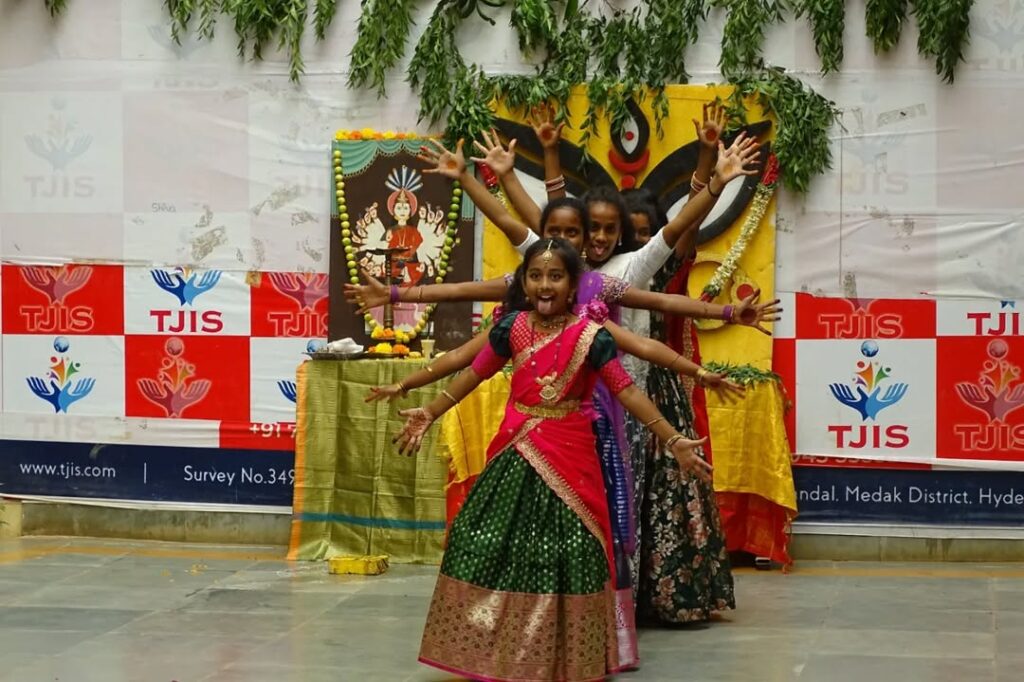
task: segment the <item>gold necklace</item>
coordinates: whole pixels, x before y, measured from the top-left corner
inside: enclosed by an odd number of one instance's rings
[[[566,314],[554,317],[548,319],[537,317],[537,325],[544,329],[556,329],[562,327],[563,329],[567,318]]]
[[[530,364],[534,374],[536,383],[541,386],[539,394],[543,402],[547,404],[553,403],[558,397],[558,392],[553,384],[557,378],[558,361],[560,357],[560,352],[565,325],[567,317],[563,315],[561,321],[562,326],[555,341],[556,345],[554,366],[556,370],[543,377],[539,376],[536,366],[536,359],[531,357]],[[536,329],[535,325],[531,324],[531,347],[536,347]]]

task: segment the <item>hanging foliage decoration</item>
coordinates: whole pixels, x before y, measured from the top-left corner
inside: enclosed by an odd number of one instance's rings
[[[734,91],[729,103],[730,121],[746,122],[746,99],[752,98],[760,105],[766,114],[774,117],[777,122],[777,137],[772,143],[787,188],[798,193],[806,193],[813,177],[832,167],[832,154],[827,131],[839,121],[840,111],[835,103],[822,96],[780,67],[762,67],[736,78]]]
[[[559,122],[567,120],[569,95],[573,86],[586,83],[590,99],[580,136],[584,144],[598,134],[598,123],[606,116],[617,135],[628,118],[626,102],[651,97],[659,134],[669,107],[664,92],[665,84],[688,82],[684,58],[710,8],[727,12],[721,47],[720,68],[725,80],[737,86],[731,104],[735,120],[741,119],[741,98],[754,97],[778,125],[774,144],[788,189],[805,193],[813,176],[831,168],[828,132],[839,116],[835,105],[780,68],[763,64],[762,52],[766,34],[772,25],[784,21],[788,11],[809,21],[823,74],[836,72],[842,63],[845,0],[642,0],[633,11],[615,11],[609,17],[577,0],[438,0],[415,48],[405,77],[420,96],[420,120],[435,124],[446,119],[448,140],[473,138],[495,123],[491,103],[497,97],[514,110],[526,111],[543,102],[558,103]],[[291,80],[298,80],[303,71],[301,44],[311,5],[315,38],[323,41],[341,0],[163,0],[169,14],[171,36],[179,43],[196,19],[195,33],[201,39],[212,39],[219,14],[232,18],[240,56],[262,60],[264,48],[277,40],[277,49],[287,51]],[[968,41],[971,0],[866,0],[867,33],[877,53],[896,46],[909,11],[919,26],[918,52],[936,62],[936,72],[951,83]],[[373,88],[383,97],[387,78],[406,52],[416,0],[362,0],[357,39],[351,53],[349,87]],[[458,31],[467,18],[496,26],[493,11],[505,9],[524,55],[539,61],[530,75],[492,75],[465,61],[458,47]],[[65,12],[67,0],[43,0],[53,17]]]
[[[903,25],[907,18],[908,0],[867,0],[866,9],[866,29],[867,35],[872,41],[875,54],[886,53],[898,44]]]
[[[761,58],[766,31],[772,24],[782,22],[784,18],[785,0],[711,0],[712,6],[726,10],[728,14],[723,32],[722,46],[719,64],[722,74],[731,79],[736,75],[752,67]]]
[[[412,12],[415,0],[364,0],[357,32],[357,39],[350,56],[349,87],[364,87],[375,88],[379,97],[385,96],[387,74],[401,59],[405,52],[406,42],[413,23]]]
[[[795,0],[794,5],[797,19],[806,16],[811,25],[815,49],[821,61],[821,71],[823,75],[838,71],[843,59],[843,34],[845,23],[845,0]]]
[[[968,43],[970,9],[974,0],[912,0],[913,14],[919,27],[918,50],[921,55],[933,57],[936,61],[936,72],[947,83],[953,83],[957,65],[964,59],[963,51]]]

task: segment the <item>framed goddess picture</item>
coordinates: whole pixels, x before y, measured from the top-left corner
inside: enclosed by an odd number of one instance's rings
[[[331,221],[330,296],[328,332],[331,339],[351,337],[363,345],[382,340],[434,337],[438,349],[451,349],[469,339],[472,329],[472,303],[431,305],[412,302],[389,303],[371,310],[363,317],[343,298],[343,284],[360,280],[365,272],[387,285],[406,287],[448,281],[467,281],[474,277],[473,233],[474,209],[451,180],[435,174],[423,174],[424,164],[415,157],[426,140],[416,135],[381,134],[365,131],[339,132],[332,144],[332,168],[335,191]]]

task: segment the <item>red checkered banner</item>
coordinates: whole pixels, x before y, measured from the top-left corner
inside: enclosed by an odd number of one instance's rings
[[[796,324],[786,325],[775,342],[775,367],[795,398],[787,426],[799,462],[812,462],[816,456],[853,460],[871,460],[933,466],[1024,469],[1024,342],[1022,338],[1024,301],[983,299],[923,300],[821,298],[802,293],[786,296]]]
[[[6,265],[2,266],[4,437],[10,439],[119,442],[291,450],[295,399],[295,369],[306,357],[303,353],[326,338],[327,274],[318,273],[274,272],[239,273],[212,269],[131,267],[108,265]]]

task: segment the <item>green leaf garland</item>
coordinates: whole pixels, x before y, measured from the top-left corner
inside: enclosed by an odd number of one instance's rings
[[[843,34],[845,22],[845,0],[794,0],[797,19],[806,15],[811,25],[816,52],[821,60],[821,73],[826,74],[838,71],[843,59]]]
[[[907,17],[908,5],[908,0],[867,0],[866,11],[866,34],[872,41],[875,54],[888,52],[898,43],[901,33],[903,24]]]
[[[730,119],[745,120],[745,98],[754,97],[767,114],[773,115],[777,122],[777,135],[772,149],[778,158],[786,187],[798,193],[806,193],[813,177],[832,167],[832,160],[829,135],[830,128],[839,121],[840,112],[835,103],[822,96],[780,67],[768,67],[746,73],[734,81],[736,88],[730,100]]]
[[[351,54],[348,87],[366,87],[375,88],[379,97],[386,95],[386,78],[388,71],[400,61],[405,52],[407,38],[413,25],[412,10],[416,0],[364,0],[358,26],[357,39]]]
[[[773,382],[782,385],[782,377],[773,371],[760,369],[751,365],[738,365],[711,361],[704,363],[703,367],[710,372],[723,375],[729,379],[745,386],[760,383]]]
[[[969,15],[974,0],[912,0],[913,12],[919,26],[918,50],[920,54],[933,57],[936,61],[936,71],[947,84],[953,82],[957,65],[964,60],[963,51],[968,43],[969,33]]]
[[[757,64],[761,58],[766,31],[771,24],[783,22],[783,12],[786,7],[786,0],[712,0],[712,5],[726,10],[728,15],[723,32],[721,51],[719,63],[722,74],[730,79]]]

